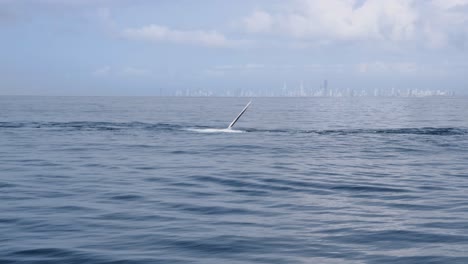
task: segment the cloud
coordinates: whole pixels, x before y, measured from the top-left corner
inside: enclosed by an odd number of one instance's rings
[[[454,63],[444,62],[436,64],[410,61],[380,61],[361,62],[354,65],[354,72],[363,75],[378,75],[380,76],[385,75],[402,77],[403,76],[430,76],[431,78],[437,76],[448,76],[452,74],[458,75],[459,74],[464,74],[468,68],[468,64],[464,63]]]
[[[105,30],[108,32],[112,32],[116,31],[116,24],[111,15],[111,12],[109,8],[99,8],[96,10],[95,17],[99,23],[103,28]]]
[[[8,2],[5,2],[6,4],[3,4],[1,0],[0,1],[0,25],[4,23],[8,23],[13,22],[17,19],[17,14],[13,12],[13,11],[10,6],[6,5]]]
[[[304,64],[258,64],[254,63],[226,65],[219,65],[205,70],[206,75],[219,76],[225,76],[231,74],[271,74],[276,75],[284,73],[303,74],[314,74],[335,73],[333,74],[349,73],[369,76],[374,75],[408,76],[413,75],[441,74],[456,70],[465,72],[468,66],[464,63],[455,66],[451,64],[434,65],[412,61],[396,61],[376,60],[374,61],[365,61],[356,63],[352,62],[342,63],[326,63]]]
[[[109,75],[115,76],[119,76],[117,75],[124,76],[146,76],[150,74],[151,72],[150,70],[145,68],[127,67],[119,69],[113,69],[109,66],[104,66],[96,69],[92,74],[95,76],[111,76]]]
[[[46,5],[65,6],[69,6],[73,7],[82,6],[92,6],[104,4],[109,4],[113,1],[111,0],[24,0],[23,2],[27,4],[37,4]],[[6,0],[8,3],[8,1],[13,2],[12,0]],[[114,0],[114,2],[120,2],[115,0]]]
[[[235,71],[242,70],[253,70],[262,69],[266,68],[266,66],[262,64],[250,63],[246,63],[248,64],[234,65],[225,65],[217,66],[213,69],[218,70],[226,71],[235,70]]]
[[[263,10],[254,12],[241,20],[246,32],[252,33],[266,33],[280,35],[298,40],[318,41],[325,43],[344,41],[368,41],[372,43],[378,42],[384,45],[391,45],[409,43],[434,48],[441,48],[458,41],[464,40],[468,34],[468,0],[435,0],[427,1],[405,0],[296,0],[283,5],[282,9],[269,11]]]
[[[468,0],[433,0],[432,3],[435,6],[441,9],[448,10],[450,9],[462,7],[468,5]]]
[[[103,66],[103,67],[96,69],[93,73],[93,75],[98,76],[104,76],[109,75],[111,71],[111,67],[109,66]]]
[[[139,28],[128,28],[122,31],[123,36],[129,39],[133,39],[156,42],[170,42],[174,43],[198,45],[209,47],[229,47],[235,45],[235,42],[229,40],[222,34],[215,31],[191,30],[174,30],[167,27],[153,24]]]
[[[356,67],[357,72],[362,74],[373,73],[371,74],[380,73],[391,73],[410,74],[415,73],[421,70],[421,67],[415,63],[409,62],[388,62],[376,61],[374,62],[365,62],[357,64]]]
[[[203,70],[203,74],[210,77],[221,77],[233,75],[250,75],[263,74],[270,73],[277,70],[273,65],[269,65],[254,63],[247,63],[245,64],[231,64],[219,65]]]
[[[252,32],[267,32],[271,31],[271,27],[273,26],[273,20],[272,16],[268,13],[263,11],[255,11],[252,15],[243,19],[243,24],[247,30],[247,31]]]
[[[223,76],[229,74],[276,74],[288,72],[290,73],[309,72],[307,73],[316,72],[336,72],[334,73],[342,72],[346,69],[352,69],[352,67],[341,64],[297,64],[268,64],[249,63],[245,64],[219,65],[209,69],[204,72],[209,75],[214,75]]]
[[[295,1],[295,5],[289,8],[289,12],[273,15],[263,12],[261,17],[268,17],[275,22],[270,22],[277,31],[299,38],[327,38],[341,40],[366,39],[387,39],[398,40],[408,38],[414,30],[413,25],[417,18],[417,14],[414,13],[410,6],[411,1],[401,0],[386,1],[378,0],[370,0],[363,2],[360,6],[356,7],[357,2],[350,0],[329,0],[325,1],[307,0]],[[246,21],[257,21],[260,16],[258,11],[253,13],[250,17],[243,19]],[[247,25],[247,31],[252,29]]]
[[[125,68],[124,68],[122,72],[124,75],[133,76],[142,76],[150,74],[150,70],[142,68],[127,67]]]

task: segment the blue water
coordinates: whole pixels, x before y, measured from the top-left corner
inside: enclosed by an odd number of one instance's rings
[[[239,133],[227,133],[223,130],[247,102],[247,98],[74,97],[73,97],[0,97],[0,263],[468,263],[468,98],[254,98],[252,106],[235,126]]]

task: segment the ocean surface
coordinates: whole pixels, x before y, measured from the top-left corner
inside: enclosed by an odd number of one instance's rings
[[[224,129],[250,99],[246,98],[117,97],[26,97],[2,96],[0,100],[0,263],[346,263],[468,263],[468,97],[387,98],[254,98],[251,106],[230,133]]]

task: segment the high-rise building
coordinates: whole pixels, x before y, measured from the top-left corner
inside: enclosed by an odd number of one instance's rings
[[[326,96],[331,96],[330,93],[329,89],[328,88],[328,82],[325,78],[323,85],[323,95]]]

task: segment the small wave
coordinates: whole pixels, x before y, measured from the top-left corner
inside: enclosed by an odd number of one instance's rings
[[[290,129],[263,129],[249,128],[242,130],[238,129],[216,128],[201,126],[197,126],[191,127],[178,124],[164,123],[127,122],[98,122],[76,121],[70,122],[0,122],[0,129],[12,129],[25,128],[44,129],[48,128],[53,129],[87,131],[110,131],[136,129],[158,131],[187,131],[201,133],[272,133],[305,134],[332,135],[367,134],[399,134],[422,135],[438,135],[442,136],[459,135],[464,135],[468,134],[468,128],[460,127],[429,127],[411,128],[363,129],[340,129],[318,130]]]
[[[335,135],[366,134],[401,134],[424,135],[464,135],[468,134],[468,128],[442,127],[443,128],[427,127],[420,128],[401,128],[379,129],[347,129],[325,130],[305,130],[283,129],[274,129],[270,130],[264,129],[247,129],[246,132],[280,133],[301,134]]]
[[[181,126],[176,124],[162,123],[155,123],[133,122],[100,122],[78,121],[74,121],[70,122],[0,122],[0,129],[3,128],[9,129],[14,128],[52,129],[71,130],[98,131],[127,130],[128,129],[156,130],[170,131],[173,130],[180,130]]]
[[[364,185],[340,185],[330,188],[334,190],[339,190],[348,191],[353,193],[370,192],[389,192],[393,193],[408,192],[407,190],[400,188],[383,187]]]
[[[138,200],[143,199],[143,197],[139,195],[128,194],[125,194],[121,195],[116,195],[111,197],[111,199],[118,200]]]
[[[411,134],[432,135],[463,135],[468,133],[468,129],[456,128],[451,127],[445,128],[424,127],[422,128],[407,128],[395,129],[377,130],[376,133],[384,133],[405,134]]]
[[[14,184],[0,182],[0,189],[5,188],[9,188],[16,187],[16,185]]]
[[[450,234],[440,234],[436,233],[422,232],[410,230],[403,230],[395,229],[397,230],[387,229],[389,230],[375,231],[361,232],[358,238],[354,235],[345,235],[333,237],[332,236],[331,240],[337,240],[341,242],[356,244],[370,244],[368,243],[386,245],[390,244],[395,245],[395,243],[405,242],[420,243],[448,243],[446,244],[465,243],[468,239],[466,235]]]
[[[76,250],[71,250],[59,248],[34,248],[30,249],[20,250],[12,253],[17,256],[32,256],[38,258],[66,258],[75,257],[81,254],[80,253],[80,252]]]
[[[242,133],[247,131],[234,129],[202,127],[203,126],[193,127],[189,127],[176,124],[164,123],[155,123],[133,122],[95,122],[74,121],[70,122],[0,122],[0,128],[10,129],[21,128],[44,129],[76,130],[81,131],[104,131],[123,130],[134,129],[158,131],[189,131],[201,133]]]

